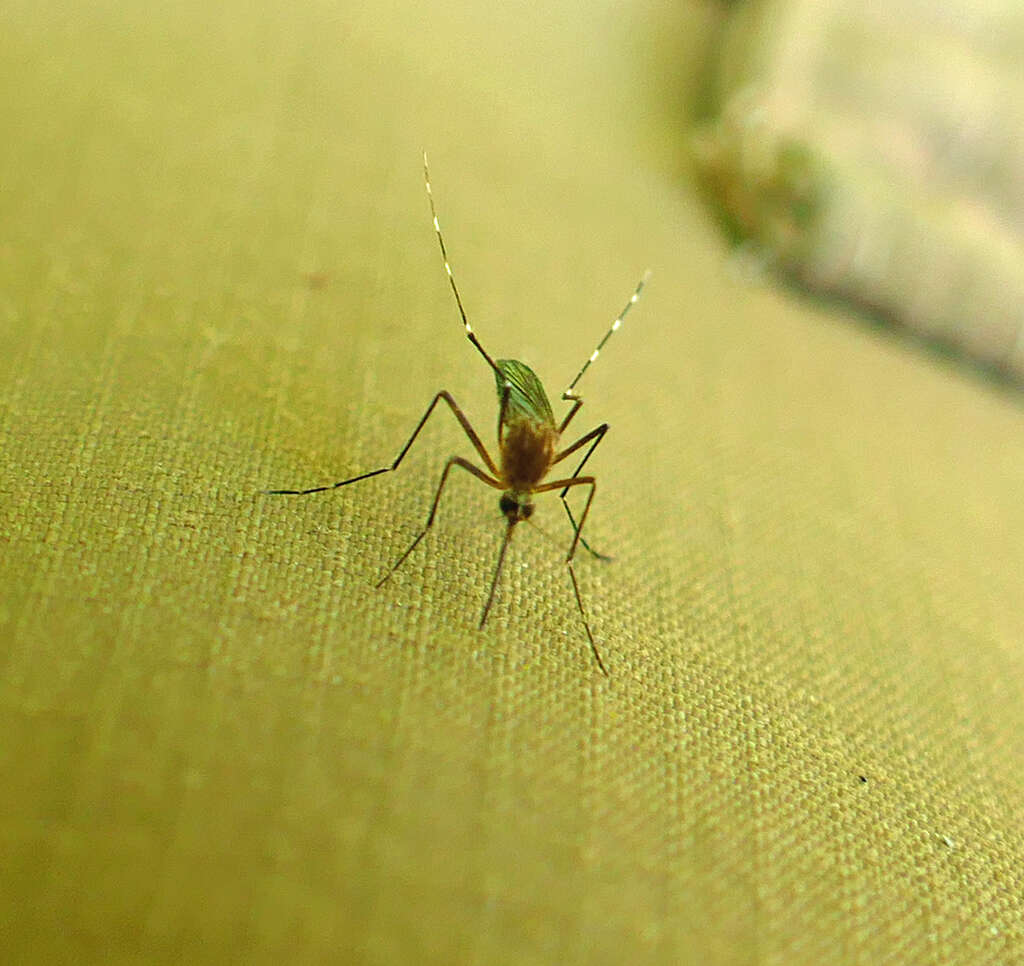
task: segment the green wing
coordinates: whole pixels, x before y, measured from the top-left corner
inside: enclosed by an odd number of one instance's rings
[[[506,421],[526,421],[554,426],[554,419],[550,403],[540,380],[534,372],[525,364],[516,360],[497,360],[496,365],[501,374],[495,373],[499,403],[502,397],[506,380],[511,386],[506,413]]]

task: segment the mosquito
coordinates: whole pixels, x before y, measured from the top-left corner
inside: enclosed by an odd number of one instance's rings
[[[302,496],[341,488],[397,469],[440,401],[448,406],[483,463],[485,469],[458,455],[447,460],[424,527],[376,585],[379,589],[402,566],[433,526],[444,487],[453,468],[460,468],[501,493],[498,505],[507,523],[479,626],[483,629],[493,604],[511,537],[516,524],[529,520],[534,511],[533,498],[538,494],[557,491],[573,528],[573,537],[565,559],[580,617],[594,658],[602,674],[609,675],[588,622],[574,566],[575,555],[580,544],[597,559],[610,559],[594,551],[581,535],[596,493],[596,477],[579,475],[610,427],[605,422],[563,448],[560,439],[584,403],[575,388],[638,299],[651,274],[646,271],[630,298],[560,398],[570,407],[559,423],[540,379],[531,368],[519,360],[492,358],[479,341],[467,317],[452,269],[435,208],[426,153],[423,157],[424,178],[433,224],[444,266],[467,337],[495,376],[499,405],[497,433],[498,460],[493,459],[460,406],[449,392],[443,389],[435,395],[405,445],[391,464],[331,484],[303,489],[267,490],[268,494]],[[571,475],[544,482],[552,468],[581,451],[583,456]],[[570,489],[585,488],[588,494],[577,524],[566,497]]]

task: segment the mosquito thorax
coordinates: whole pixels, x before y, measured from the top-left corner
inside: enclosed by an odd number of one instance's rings
[[[510,523],[517,523],[527,519],[533,514],[534,506],[527,494],[523,494],[512,491],[503,494],[499,502],[500,510]]]

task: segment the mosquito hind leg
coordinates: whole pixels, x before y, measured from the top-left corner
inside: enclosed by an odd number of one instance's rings
[[[468,461],[460,457],[453,457],[448,460],[443,471],[426,523],[411,543],[398,559],[378,582],[377,587],[383,586],[411,554],[433,525],[438,508],[440,499],[451,469],[455,466],[462,468],[494,488],[501,489],[502,484]]]
[[[611,562],[615,559],[612,556],[604,554],[592,548],[584,537],[580,536],[579,540],[581,545],[592,557],[603,562]],[[564,493],[559,497],[575,533],[578,533],[579,529],[576,522]]]
[[[568,569],[574,593],[583,624],[593,656],[600,670],[605,677],[610,676],[597,647],[586,616],[576,575],[571,560],[568,565]]]
[[[557,480],[538,487],[535,493],[560,489],[566,490],[575,486],[589,486],[590,490],[578,526],[574,526],[574,537],[565,561],[567,566],[578,608],[587,638],[596,663],[603,674],[608,677],[608,672],[601,657],[588,621],[573,563],[577,548],[583,539],[581,533],[586,521],[596,490],[596,481],[594,477],[573,477],[569,479]]]
[[[580,472],[609,429],[609,424],[605,423],[586,434],[562,452],[556,455],[553,464],[558,462],[590,443],[585,454],[573,473],[573,478],[577,478]],[[560,498],[568,516],[574,532],[578,533],[579,529],[566,498],[570,486],[566,485],[561,491]],[[587,542],[585,538],[580,537],[580,542],[586,551],[599,560],[610,562],[613,558],[594,550]]]

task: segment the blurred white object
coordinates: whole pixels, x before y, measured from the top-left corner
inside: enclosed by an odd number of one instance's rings
[[[725,31],[712,90],[710,115],[695,139],[695,156],[705,184],[738,237],[761,248],[771,263],[811,289],[853,299],[1018,380],[1024,379],[1024,5],[1018,0],[948,0],[940,6],[920,0],[889,0],[883,5],[844,0],[753,0],[735,7]]]

